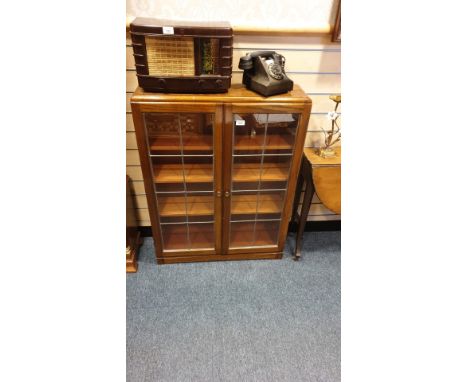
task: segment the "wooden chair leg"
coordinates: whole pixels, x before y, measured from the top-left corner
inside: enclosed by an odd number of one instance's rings
[[[306,184],[306,188],[302,205],[301,210],[298,226],[297,232],[296,241],[295,255],[294,260],[299,260],[301,253],[303,237],[303,234],[308,215],[314,191],[314,188],[312,184]]]

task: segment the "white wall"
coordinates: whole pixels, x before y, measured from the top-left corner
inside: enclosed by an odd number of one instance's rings
[[[127,16],[152,17],[179,20],[221,20],[230,21],[232,25],[249,25],[259,27],[309,27],[327,24],[333,24],[337,1],[329,0],[294,0],[290,1],[278,0],[259,0],[255,1],[249,0],[178,0],[166,1],[144,0],[127,0]]]

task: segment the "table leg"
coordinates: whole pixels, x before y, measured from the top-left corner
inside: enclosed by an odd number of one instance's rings
[[[296,190],[294,199],[293,204],[291,220],[289,220],[293,223],[297,221],[297,217],[298,215],[297,211],[304,182],[304,178],[302,174],[302,162],[301,165],[301,169],[299,172],[298,178],[296,186]]]
[[[296,242],[295,255],[294,260],[299,260],[301,253],[303,237],[303,234],[309,211],[313,195],[315,191],[312,180],[311,171],[311,167],[307,160],[304,160],[301,167],[301,172],[306,184],[304,197],[301,209],[298,225],[296,238]]]

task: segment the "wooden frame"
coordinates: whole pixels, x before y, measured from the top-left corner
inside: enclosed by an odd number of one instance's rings
[[[339,0],[336,17],[332,35],[332,42],[337,42],[341,43],[341,0]]]
[[[290,170],[282,213],[282,219],[279,230],[279,239],[276,246],[260,247],[254,246],[250,248],[245,247],[241,249],[230,249],[228,237],[231,197],[226,198],[224,209],[225,216],[224,235],[224,243],[223,252],[228,254],[255,253],[282,252],[288,228],[291,212],[293,198],[287,196],[294,195],[295,184],[298,174],[299,167],[311,108],[311,104],[296,104],[278,103],[270,104],[266,102],[262,103],[236,103],[229,105],[225,112],[225,116],[226,122],[224,127],[224,131],[229,134],[225,141],[230,143],[228,147],[225,147],[225,177],[224,183],[225,193],[230,191],[230,187],[232,175],[231,161],[232,151],[232,115],[236,113],[297,113],[301,114],[297,130]]]
[[[156,199],[156,194],[155,185],[153,181],[152,166],[147,154],[148,140],[143,119],[143,113],[148,112],[181,112],[211,113],[215,114],[216,127],[213,131],[215,142],[214,173],[218,176],[215,176],[215,190],[221,189],[221,180],[219,176],[221,172],[221,161],[219,148],[221,140],[222,124],[222,104],[210,103],[145,103],[139,104],[131,102],[132,110],[139,153],[148,205],[153,233],[153,237],[155,241],[156,253],[158,259],[165,257],[178,257],[186,255],[187,251],[179,251],[163,252],[163,243],[162,234],[158,218],[159,214]],[[221,234],[221,208],[220,203],[215,203],[215,237],[218,238]],[[193,256],[202,255],[212,255],[221,251],[221,241],[217,239],[214,250],[191,250],[190,252]]]
[[[314,26],[306,28],[296,28],[292,27],[288,28],[261,27],[250,25],[233,25],[232,27],[234,35],[238,36],[242,35],[259,36],[308,36],[327,35],[333,32],[333,27],[328,23],[321,24],[318,24]],[[132,16],[126,16],[126,32],[130,32],[130,24],[136,18]]]
[[[311,108],[311,101],[297,85],[288,93],[266,98],[250,91],[239,85],[234,85],[227,94],[190,95],[146,93],[139,87],[132,97],[131,104],[144,181],[153,233],[157,261],[162,264],[182,262],[253,259],[274,259],[281,258],[290,220],[295,187]],[[162,230],[159,223],[159,214],[152,165],[149,155],[150,145],[143,118],[144,112],[177,113],[207,113],[214,114],[213,142],[214,207],[214,249],[199,249],[163,251]],[[234,113],[259,114],[268,113],[284,114],[292,113],[299,114],[294,144],[291,150],[290,169],[286,183],[281,213],[282,218],[279,224],[277,244],[265,246],[243,246],[239,248],[230,248],[229,244],[231,197],[231,179],[233,175],[232,161],[233,135],[233,117]]]
[[[232,73],[233,35],[232,28],[228,22],[209,22],[171,21],[154,18],[143,18],[137,17],[130,23],[130,35],[132,43],[137,78],[139,86],[149,91],[168,93],[225,93],[230,86]],[[210,59],[205,62],[210,62],[214,66],[207,71],[202,63],[204,55],[201,49],[205,44],[209,45]],[[166,34],[164,29],[168,26],[172,27],[170,35]]]

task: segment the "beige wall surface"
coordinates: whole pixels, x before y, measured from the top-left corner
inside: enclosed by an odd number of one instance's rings
[[[333,0],[296,0],[292,1],[268,0],[258,0],[254,1],[248,0],[179,0],[165,1],[143,0],[127,0],[127,16],[152,17],[173,20],[207,20],[212,21],[227,20],[234,26],[240,25],[245,26],[283,28],[294,27],[301,28],[316,27],[328,24],[333,24],[338,2]]]

